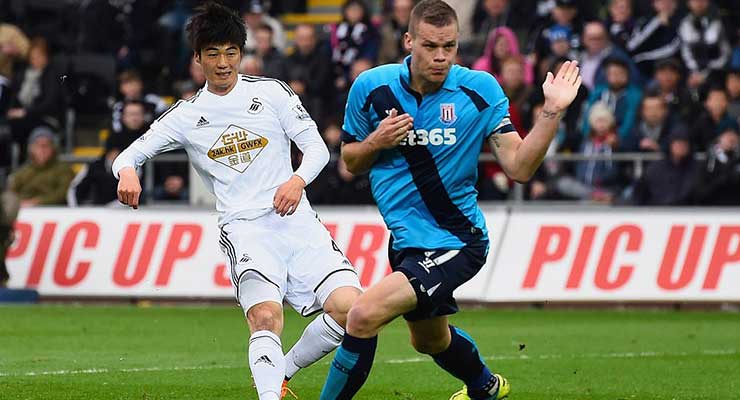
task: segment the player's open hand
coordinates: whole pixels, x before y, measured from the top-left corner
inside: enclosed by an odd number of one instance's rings
[[[297,175],[293,175],[290,179],[279,187],[274,197],[273,204],[276,213],[280,215],[280,216],[291,215],[295,212],[301,199],[306,184],[304,180]]]
[[[402,140],[408,136],[408,131],[413,128],[413,118],[408,114],[398,115],[398,111],[395,108],[388,111],[387,117],[382,120],[375,131],[368,137],[368,141],[378,149],[389,149],[397,146]]]
[[[579,69],[577,61],[566,61],[561,67],[556,76],[549,72],[542,86],[545,99],[545,110],[561,113],[572,103],[576,96],[581,85],[582,79],[579,73]]]
[[[133,168],[128,167],[123,169],[119,173],[119,180],[117,193],[119,202],[123,204],[131,207],[134,209],[138,209],[139,201],[142,190],[138,176]]]

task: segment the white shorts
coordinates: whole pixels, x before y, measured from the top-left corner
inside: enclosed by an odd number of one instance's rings
[[[282,304],[284,299],[303,316],[308,316],[322,310],[324,302],[335,289],[342,287],[361,288],[356,271],[333,240],[313,210],[297,210],[293,215],[282,217],[272,212],[252,220],[235,220],[221,227],[220,248],[226,256],[237,301],[246,314],[252,306],[267,301],[272,301]]]

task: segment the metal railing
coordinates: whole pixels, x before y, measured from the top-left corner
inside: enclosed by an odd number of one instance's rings
[[[635,178],[639,178],[645,170],[645,163],[662,160],[665,155],[661,152],[639,153],[630,152],[632,153],[621,153],[588,155],[577,153],[559,153],[545,157],[545,161],[566,162],[593,161],[603,161],[628,162],[633,164],[633,172]],[[142,186],[146,194],[146,200],[151,204],[153,201],[153,191],[155,183],[154,168],[144,168]],[[180,153],[170,154],[166,153],[158,156],[147,162],[147,164],[157,163],[188,162],[187,155]],[[72,163],[88,163],[97,159],[97,157],[89,157],[77,156],[70,154],[63,154],[59,156],[61,160]],[[520,203],[524,202],[524,185],[516,184],[513,189],[512,201],[516,203]],[[492,162],[497,159],[490,153],[480,153],[479,162]],[[695,159],[700,161],[706,159],[706,153],[694,153]]]

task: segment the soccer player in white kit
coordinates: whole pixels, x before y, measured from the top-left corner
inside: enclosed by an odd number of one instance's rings
[[[297,95],[283,82],[273,79],[237,74],[247,33],[242,20],[230,10],[216,3],[208,3],[198,9],[187,25],[186,30],[197,61],[203,68],[207,82],[192,98],[179,101],[157,119],[146,133],[118,156],[112,167],[114,175],[119,178],[118,195],[120,201],[134,209],[138,208],[141,187],[136,171],[145,161],[163,152],[183,148],[187,153],[191,163],[215,197],[221,231],[219,245],[227,258],[237,301],[245,312],[251,334],[249,341],[249,364],[260,400],[276,400],[284,396],[285,384],[299,369],[308,366],[336,348],[342,340],[347,312],[360,291],[358,277],[353,267],[334,242],[305,197],[304,187],[316,177],[329,160],[329,154],[314,122],[303,107]],[[308,325],[299,341],[284,356],[280,337],[283,326],[283,299],[304,316],[324,311]],[[300,166],[294,173],[289,153],[292,139],[305,155]]]

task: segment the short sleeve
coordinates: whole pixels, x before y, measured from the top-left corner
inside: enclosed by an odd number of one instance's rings
[[[281,126],[288,137],[292,140],[299,134],[309,129],[318,130],[317,125],[308,112],[302,104],[298,95],[294,93],[287,84],[281,81],[275,81],[281,86],[280,95],[276,98],[277,102],[276,107]]]
[[[345,112],[343,125],[342,142],[349,143],[364,140],[373,130],[368,111],[363,111],[368,95],[362,73],[351,86],[347,102],[345,108]]]
[[[496,79],[488,73],[481,73],[478,79],[478,85],[480,93],[484,93],[484,99],[488,106],[482,111],[481,122],[484,126],[483,133],[486,138],[493,134],[507,133],[515,130],[509,116],[509,101]]]

